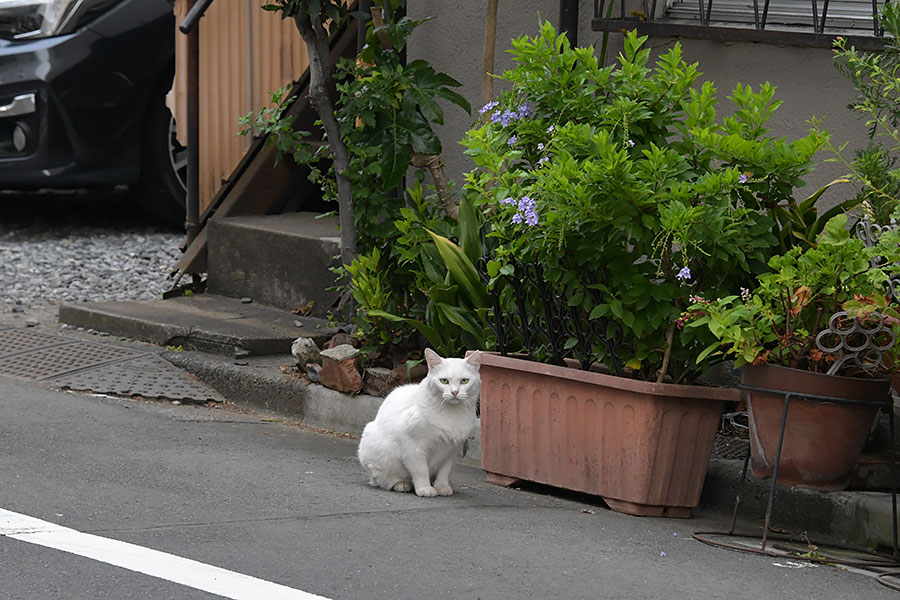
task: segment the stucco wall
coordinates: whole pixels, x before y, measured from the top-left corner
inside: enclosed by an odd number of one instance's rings
[[[866,142],[864,125],[846,107],[853,95],[853,89],[832,65],[831,51],[827,49],[785,47],[750,43],[726,44],[691,40],[682,40],[686,60],[699,62],[705,79],[714,81],[719,91],[721,113],[729,111],[727,97],[737,82],[758,86],[767,80],[778,87],[776,97],[785,101],[771,122],[773,132],[793,139],[806,134],[809,119],[814,116],[822,120],[824,127],[832,131],[836,145],[848,140],[851,148],[864,146]],[[476,111],[483,104],[481,78],[485,7],[484,0],[432,0],[427,2],[409,0],[408,11],[412,18],[437,17],[416,30],[410,44],[409,57],[427,59],[439,70],[446,72],[463,83],[461,91]],[[507,50],[510,37],[536,34],[539,17],[558,23],[558,2],[554,0],[500,0],[496,52],[498,73],[513,66]],[[451,105],[446,110],[446,123],[440,130],[448,174],[461,185],[461,175],[471,167],[458,143],[474,119]],[[846,173],[841,165],[823,161],[830,156],[824,152],[819,157],[819,164],[798,196],[805,197],[822,185]],[[590,31],[593,2],[581,1],[578,44],[600,46],[601,33]],[[851,185],[834,187],[823,198],[822,204],[829,205],[855,194]],[[615,57],[621,48],[621,34],[610,34],[610,57]],[[663,53],[674,41],[655,38],[647,43]]]
[[[464,85],[459,91],[473,106],[473,118],[453,105],[445,108],[445,124],[440,130],[446,167],[449,176],[461,186],[463,173],[471,169],[471,162],[462,153],[462,148],[458,143],[477,115],[477,111],[484,103],[482,97],[482,75],[486,0],[408,0],[407,11],[410,18],[419,19],[431,16],[436,18],[416,29],[410,41],[408,54],[410,59],[422,58],[431,62],[437,70],[446,72]],[[499,0],[497,40],[495,55],[495,73],[500,73],[512,67],[511,56],[505,51],[510,48],[509,40],[514,37],[537,34],[539,19],[547,19],[558,26],[559,4],[557,0]],[[593,2],[582,1],[579,18],[579,45],[589,45],[600,39],[600,34],[590,31],[590,20],[593,14]],[[502,88],[502,82],[495,80],[495,94]]]
[[[772,133],[794,139],[808,133],[808,122],[813,116],[822,121],[822,126],[831,131],[832,139],[836,146],[846,141],[850,142],[849,149],[866,146],[867,140],[864,124],[847,107],[854,95],[854,90],[848,81],[833,67],[831,50],[819,48],[780,47],[766,44],[744,43],[726,44],[685,39],[682,43],[686,60],[699,62],[705,79],[714,81],[719,91],[721,113],[725,113],[730,103],[726,98],[738,82],[751,85],[756,89],[766,80],[777,86],[776,97],[784,102],[770,121]],[[800,197],[807,196],[829,181],[846,174],[846,168],[842,165],[824,160],[834,156],[826,150],[819,153],[816,170],[807,178],[807,186],[796,193]],[[823,198],[820,205],[828,206],[856,194],[851,183],[832,188]],[[669,44],[668,40],[652,40],[654,44]],[[852,156],[852,150],[845,155]]]

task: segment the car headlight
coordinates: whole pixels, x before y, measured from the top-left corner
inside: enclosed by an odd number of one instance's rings
[[[48,37],[68,33],[87,23],[122,0],[0,0],[0,38],[11,39],[22,39]]]

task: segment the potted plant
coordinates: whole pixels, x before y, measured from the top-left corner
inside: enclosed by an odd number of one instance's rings
[[[699,328],[678,329],[676,324],[692,293],[715,295],[753,282],[772,252],[812,238],[825,222],[815,214],[814,202],[827,186],[799,205],[791,197],[827,136],[818,130],[796,141],[767,136],[766,122],[778,106],[772,86],[737,86],[730,98],[734,116],[717,119],[715,87],[709,82],[698,84],[698,65],[685,63],[677,44],[649,68],[650,51],[642,46],[646,39],[628,32],[617,66],[600,66],[591,48],[573,48],[545,22],[538,37],[512,40],[516,67],[502,76],[513,88],[482,108],[482,120],[469,131],[463,143],[477,167],[466,176],[465,192],[484,222],[490,255],[482,264],[491,293],[498,355],[486,356],[482,364],[482,466],[496,483],[524,479],[601,495],[614,509],[637,514],[687,516],[699,499],[722,403],[740,399],[737,390],[695,385],[708,365],[694,358],[714,338]],[[531,361],[503,355],[523,351]]]
[[[878,253],[896,255],[897,236],[887,236],[877,248],[867,248],[846,229],[847,216],[839,214],[828,222],[815,248],[795,248],[770,260],[772,272],[761,275],[755,290],[710,301],[698,296],[684,317],[689,327],[705,329],[718,338],[698,358],[719,353],[733,356],[748,390],[752,470],[760,478],[773,475],[783,419],[785,425],[779,470],[779,482],[831,490],[845,489],[879,406],[890,401],[888,375],[896,370],[896,357],[892,349],[900,316],[884,297],[884,284],[888,278],[883,269],[871,266],[870,259]]]

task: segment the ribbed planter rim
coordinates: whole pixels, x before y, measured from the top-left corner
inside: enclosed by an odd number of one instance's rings
[[[872,378],[850,377],[838,375],[831,375],[767,363],[757,365],[747,364],[742,367],[742,383],[770,389],[776,392],[789,392],[801,396],[803,392],[825,396],[831,395],[835,386],[847,393],[841,393],[836,397],[859,400],[871,400],[873,393],[884,387],[889,380],[887,376]],[[778,386],[759,385],[760,380],[768,379],[771,373],[779,374]],[[829,385],[827,391],[818,390],[813,392],[809,387],[823,385],[828,382],[833,382],[833,386]]]
[[[534,373],[608,387],[657,396],[678,397],[696,399],[706,399],[718,401],[740,401],[741,391],[735,388],[649,382],[590,371],[502,356],[486,352],[482,357],[481,365],[494,366],[530,373]]]

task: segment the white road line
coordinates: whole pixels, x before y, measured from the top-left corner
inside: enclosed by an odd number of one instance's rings
[[[324,597],[177,556],[128,543],[81,532],[0,508],[0,535],[26,542],[59,550],[162,579],[235,600],[329,600]]]

